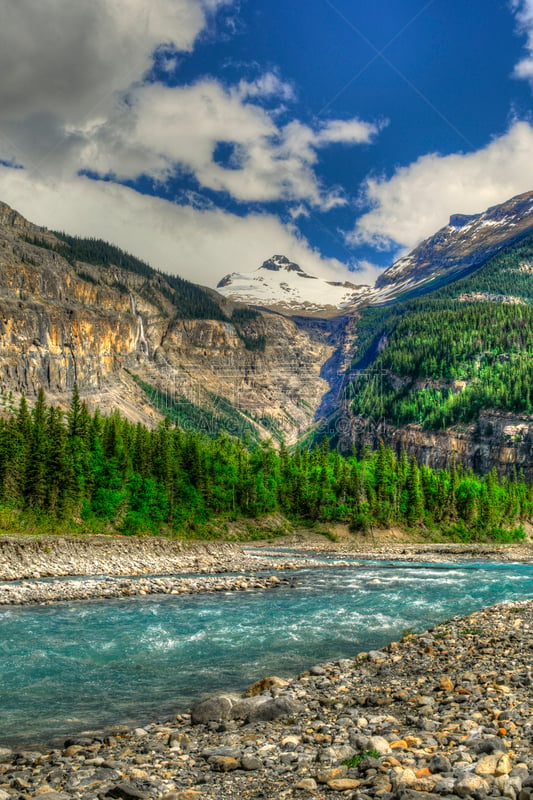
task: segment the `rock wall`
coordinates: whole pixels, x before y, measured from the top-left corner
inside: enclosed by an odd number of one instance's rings
[[[500,476],[522,472],[527,481],[533,481],[533,420],[527,416],[514,416],[496,412],[482,411],[477,423],[469,426],[456,426],[444,431],[423,431],[421,426],[413,424],[398,428],[382,424],[374,426],[359,418],[350,419],[345,416],[337,421],[337,431],[342,449],[349,452],[354,445],[359,449],[365,446],[376,447],[381,439],[400,453],[403,449],[410,455],[415,455],[419,463],[437,469],[449,467],[453,462],[472,469],[480,474],[485,474],[495,467]]]
[[[252,419],[262,435],[269,435],[269,424],[291,443],[311,424],[329,383],[320,377],[321,366],[333,352],[333,345],[326,340],[318,341],[285,316],[263,312],[236,325],[216,320],[180,318],[180,310],[172,302],[173,292],[161,274],[142,275],[112,266],[105,267],[69,262],[52,248],[62,245],[53,234],[30,223],[4,204],[0,204],[0,391],[5,409],[8,394],[35,396],[42,386],[55,402],[67,403],[75,381],[84,397],[105,411],[114,406],[133,419],[159,418],[154,409],[138,416],[137,409],[146,405],[146,398],[132,379],[133,374],[161,390],[203,406],[221,398]],[[230,317],[235,304],[216,296],[222,310]],[[265,347],[252,347],[257,341],[264,341]]]
[[[198,405],[203,405],[206,395],[222,397],[230,401],[235,407],[252,415],[255,420],[270,419],[278,430],[282,432],[288,442],[292,442],[311,424],[322,397],[328,388],[328,383],[320,377],[321,366],[334,348],[328,343],[314,341],[291,320],[279,315],[265,313],[247,324],[247,334],[252,338],[265,337],[266,343],[264,350],[248,350],[233,325],[224,322],[208,320],[174,320],[153,356],[160,372],[154,379],[177,395],[184,395]]]

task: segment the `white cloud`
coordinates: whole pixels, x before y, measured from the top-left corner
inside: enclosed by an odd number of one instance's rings
[[[484,148],[472,153],[447,155],[427,154],[408,166],[399,168],[390,179],[373,177],[366,182],[366,198],[374,208],[360,217],[354,229],[347,238],[352,243],[366,242],[378,246],[398,245],[405,248],[411,248],[446,224],[451,213],[478,213],[491,206],[502,202],[533,187],[533,127],[525,122],[516,122],[505,135],[495,139]]]
[[[526,46],[527,54],[515,67],[514,73],[515,77],[528,80],[533,84],[533,0],[511,0],[511,7],[515,13],[518,23],[520,32],[524,33],[527,39]]]
[[[340,262],[325,259],[275,216],[261,213],[240,217],[208,205],[195,194],[182,191],[176,204],[139,194],[116,183],[79,177],[80,169],[125,181],[147,175],[162,182],[183,171],[195,177],[200,187],[226,193],[243,202],[290,201],[302,215],[311,207],[327,210],[345,202],[341,191],[323,186],[315,172],[321,148],[342,144],[352,146],[372,141],[380,127],[357,119],[304,124],[296,119],[287,123],[286,104],[295,101],[295,89],[273,70],[230,87],[208,77],[193,84],[170,87],[147,78],[156,51],[161,48],[163,68],[173,69],[180,54],[191,51],[211,16],[221,6],[238,6],[237,0],[95,0],[81,3],[70,0],[16,0],[0,0],[2,23],[0,27],[0,161],[21,165],[24,169],[0,168],[0,198],[41,224],[83,234],[106,238],[164,268],[214,285],[225,272],[252,268],[274,252],[282,252],[328,279],[354,278]],[[225,160],[219,159],[220,145],[225,145]]]
[[[3,110],[0,131],[0,159],[35,169],[42,178],[68,178],[81,169],[124,180],[147,175],[163,182],[183,170],[194,176],[202,187],[229,194],[241,202],[302,201],[325,210],[345,202],[339,192],[322,188],[314,170],[318,149],[336,143],[352,145],[370,141],[379,128],[361,120],[331,121],[315,128],[296,121],[286,126],[278,122],[287,102],[295,101],[294,89],[272,70],[228,88],[212,78],[176,87],[143,81],[158,47],[166,47],[163,67],[173,64],[173,53],[190,50],[207,21],[206,12],[236,0],[129,0],[93,0],[89,3],[73,3],[69,0],[50,0],[45,4],[32,0],[0,1],[4,14],[0,31],[0,106]],[[222,163],[217,158],[217,144],[229,144],[231,159]]]
[[[294,101],[296,96],[294,88],[290,83],[282,81],[276,73],[269,71],[260,76],[253,81],[241,80],[238,85],[238,93],[240,97],[244,99],[253,97],[266,98],[274,97],[279,100],[288,101]]]
[[[151,64],[154,50],[163,44],[181,51],[191,51],[197,37],[206,25],[206,9],[201,0],[101,0],[80,3],[69,0],[48,0],[44,3],[33,0],[0,0],[2,23],[0,27],[0,107],[3,111],[0,138],[0,157],[8,157],[25,163],[41,161],[53,147],[71,145],[68,126],[81,128],[100,116],[107,117],[115,102],[115,93],[124,91],[141,78]],[[51,168],[57,159],[51,158],[47,162]],[[218,0],[210,6],[221,5],[225,0]]]
[[[247,83],[228,88],[213,79],[206,79],[187,86],[169,87],[162,84],[146,84],[131,91],[126,102],[96,129],[72,132],[79,144],[75,165],[120,179],[134,179],[143,173],[162,181],[171,177],[177,169],[185,169],[196,178],[200,185],[215,191],[225,192],[242,202],[305,201],[324,210],[345,202],[339,192],[324,190],[314,172],[318,149],[337,143],[352,145],[370,141],[379,129],[374,125],[356,119],[323,123],[315,129],[298,121],[279,126],[276,113],[265,109],[258,100],[279,91],[283,100],[287,98],[286,87],[270,72],[252,84]],[[222,143],[230,146],[230,159],[221,163],[216,159],[217,145]]]
[[[33,180],[25,170],[15,170],[0,166],[0,198],[35,223],[83,236],[92,236],[108,240],[146,260],[155,267],[201,284],[213,286],[226,274],[233,271],[249,271],[260,266],[264,260],[275,253],[283,253],[312,273],[330,280],[349,280],[356,283],[374,282],[377,273],[365,264],[361,272],[352,273],[336,259],[325,259],[292,229],[283,225],[275,215],[257,214],[240,217],[215,208],[201,209],[176,204],[163,199],[144,195],[122,185],[79,177],[52,182]]]
[[[355,144],[369,143],[381,127],[356,119],[350,120],[332,120],[323,124],[317,134],[316,141],[318,145],[326,145],[332,143]]]

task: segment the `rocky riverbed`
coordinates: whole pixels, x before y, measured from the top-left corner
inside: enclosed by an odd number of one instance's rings
[[[210,576],[178,577],[167,576],[131,579],[118,577],[92,578],[85,580],[56,580],[52,582],[34,581],[24,581],[20,583],[0,584],[0,605],[45,604],[61,601],[71,601],[110,598],[119,598],[157,594],[178,595],[205,592],[219,592],[270,589],[285,585],[291,585],[290,579],[274,575],[268,576],[241,574],[229,576],[221,574]]]
[[[57,576],[92,576],[96,575],[125,576],[149,574],[205,573],[239,572],[255,568],[256,561],[247,556],[240,545],[226,542],[198,542],[151,537],[133,538],[110,536],[74,536],[70,537],[50,536],[37,537],[21,536],[0,536],[0,581]]]
[[[259,550],[255,556],[236,543],[190,542],[152,538],[133,539],[100,536],[96,537],[0,537],[0,605],[45,603],[154,594],[188,594],[200,592],[233,591],[272,588],[291,583],[287,578],[261,574],[314,566],[324,565],[309,553],[299,557],[291,552],[275,553]],[[348,563],[339,557],[330,562],[338,566]],[[73,576],[87,578],[76,581]],[[53,581],[41,580],[54,577]]]
[[[383,649],[315,667],[289,681],[271,677],[250,688],[246,697],[220,696],[198,704],[190,713],[135,729],[122,727],[75,736],[47,753],[34,747],[16,753],[7,748],[0,749],[0,800],[94,800],[113,797],[128,800],[228,800],[301,798],[371,800],[418,800],[501,797],[523,800],[533,797],[532,684],[533,600],[494,607],[440,625],[423,634],[407,637]]]
[[[322,537],[307,537],[303,535],[293,535],[284,539],[283,544],[259,543],[255,545],[257,552],[265,556],[282,555],[286,548],[291,548],[311,558],[319,554],[326,554],[340,558],[347,557],[361,559],[437,562],[483,561],[518,562],[532,563],[533,559],[533,544],[526,542],[508,544],[486,543],[412,543],[393,541],[385,542],[378,537],[374,542],[373,538],[354,536],[337,541],[327,540]]]
[[[0,536],[0,605],[44,603],[153,594],[187,594],[205,591],[233,591],[270,588],[290,583],[289,579],[263,574],[307,567],[325,567],[323,555],[329,555],[328,564],[332,566],[354,565],[354,559],[389,559],[411,561],[458,561],[469,560],[528,561],[533,560],[533,550],[530,545],[506,546],[502,545],[412,544],[377,545],[354,537],[354,541],[337,543],[314,537],[295,536],[285,541],[283,547],[266,544],[244,547],[240,543],[187,541],[156,538],[131,538],[104,536],[70,537],[30,537]],[[73,580],[74,575],[88,580]],[[57,578],[48,583],[42,578]]]
[[[58,576],[127,576],[149,574],[167,575],[181,573],[216,573],[256,571],[273,567],[272,556],[276,557],[275,565],[287,568],[301,566],[303,557],[311,567],[316,554],[333,554],[338,558],[351,557],[431,561],[477,559],[489,559],[501,561],[533,561],[533,545],[525,543],[516,545],[440,543],[436,544],[385,542],[362,536],[352,536],[347,540],[336,542],[319,536],[303,533],[282,538],[274,544],[266,542],[256,542],[246,547],[236,542],[193,541],[148,537],[141,538],[109,536],[20,536],[0,535],[0,581]]]

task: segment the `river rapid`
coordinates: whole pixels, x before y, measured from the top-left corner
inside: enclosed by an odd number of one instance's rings
[[[0,609],[0,743],[12,745],[51,741],[77,731],[100,728],[113,723],[139,724],[154,719],[162,719],[186,708],[206,694],[222,690],[239,690],[268,673],[288,677],[320,662],[375,649],[400,638],[406,630],[421,631],[438,622],[497,603],[533,597],[533,565],[494,562],[435,564],[368,561],[351,566],[302,569],[291,573],[295,585],[271,590],[179,596],[154,596]]]

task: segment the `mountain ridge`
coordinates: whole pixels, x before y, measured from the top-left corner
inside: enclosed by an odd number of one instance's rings
[[[31,223],[4,203],[0,208],[0,409],[12,406],[11,396],[35,397],[42,386],[50,399],[66,407],[75,382],[91,407],[100,405],[104,411],[116,406],[132,420],[153,424],[167,415],[177,415],[182,425],[216,434],[225,428],[241,436],[285,438],[290,443],[310,424],[328,386],[320,376],[320,364],[329,357],[334,345],[327,331],[321,340],[312,340],[288,318],[233,303],[210,289],[204,289],[175,276],[166,275],[103,241],[59,235]]]
[[[449,466],[455,458],[474,468],[486,471],[495,465],[501,473],[518,466],[533,480],[533,406],[531,390],[533,382],[533,234],[502,249],[474,272],[422,296],[362,310],[356,327],[352,366],[348,368],[336,410],[328,420],[323,420],[318,438],[327,431],[339,442],[342,450],[374,444],[381,439],[399,449],[405,448],[431,467]]]
[[[376,280],[376,291],[372,303],[395,299],[408,292],[427,292],[477,269],[501,250],[516,243],[533,232],[533,190],[516,196],[481,213],[472,215],[456,214],[451,215],[449,224],[422,242],[406,255],[400,258]]]
[[[294,445],[313,424],[331,423],[333,439],[349,449],[385,438],[438,465],[453,454],[482,469],[516,463],[533,476],[533,423],[527,386],[532,385],[530,335],[533,325],[533,235],[527,233],[532,220],[533,191],[478,215],[452,215],[452,232],[445,237],[445,259],[439,264],[437,254],[428,283],[426,265],[417,273],[418,255],[393,270],[376,291],[317,279],[283,255],[272,256],[258,270],[260,276],[292,281],[295,286],[314,286],[358,294],[356,302],[344,309],[306,310],[251,307],[214,291],[152,269],[148,264],[102,241],[59,235],[33,224],[5,204],[0,204],[0,410],[10,407],[9,394],[36,396],[42,386],[51,400],[65,404],[76,382],[85,398],[107,410],[116,406],[133,420],[154,424],[166,415],[191,430],[203,430],[214,435],[223,430],[256,441],[269,437]],[[426,258],[443,237],[439,231],[426,244]],[[481,414],[497,416],[476,432]],[[499,445],[486,434],[492,425],[500,437]],[[443,285],[431,291],[436,272]],[[426,291],[410,298],[412,288]],[[460,437],[451,429],[462,426]]]
[[[377,279],[374,287],[347,282],[327,280],[308,273],[284,255],[274,255],[254,271],[229,273],[218,282],[217,290],[228,299],[275,310],[291,315],[326,316],[356,312],[367,305],[377,306],[424,294],[475,271],[501,250],[519,241],[533,232],[533,191],[529,191],[475,214],[454,213],[450,217],[449,223],[392,264]]]

